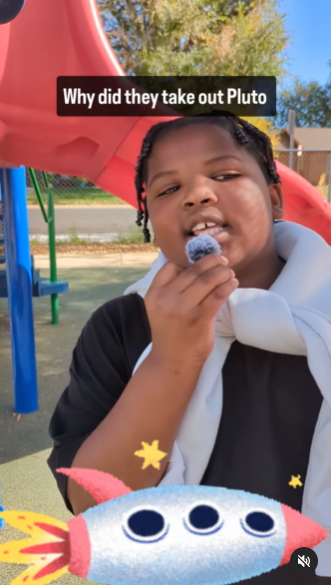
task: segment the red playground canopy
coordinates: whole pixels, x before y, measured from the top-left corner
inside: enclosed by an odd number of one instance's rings
[[[0,27],[0,160],[16,166],[22,165],[51,172],[85,177],[96,185],[135,206],[134,177],[134,168],[142,140],[150,126],[163,119],[161,106],[160,117],[118,118],[80,118],[56,117],[56,77],[61,76],[123,76],[123,85],[130,84],[114,54],[104,33],[95,0],[27,0],[22,12],[11,22]],[[278,162],[278,169],[282,179],[285,198],[286,219],[300,223],[318,232],[331,244],[331,207],[313,187],[300,176]]]

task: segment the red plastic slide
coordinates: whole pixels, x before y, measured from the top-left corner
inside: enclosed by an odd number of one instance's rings
[[[102,28],[95,0],[27,0],[22,12],[10,23],[0,26],[0,160],[13,165],[23,165],[52,172],[85,177],[92,182],[135,206],[134,177],[134,168],[143,137],[151,125],[162,119],[165,110],[160,106],[160,117],[120,118],[61,118],[56,116],[56,77],[62,75],[82,75],[123,76],[123,86],[130,84],[111,49]],[[331,244],[331,208],[308,182],[283,165],[278,164],[284,187],[287,219],[300,223],[317,231]]]

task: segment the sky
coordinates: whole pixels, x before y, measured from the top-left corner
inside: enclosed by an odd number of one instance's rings
[[[323,84],[328,80],[330,69],[327,64],[331,57],[331,0],[280,0],[280,6],[281,12],[288,14],[286,21],[286,28],[290,33],[292,38],[292,42],[287,51],[290,61],[289,65],[287,69],[292,74],[299,77],[304,82],[316,81]]]

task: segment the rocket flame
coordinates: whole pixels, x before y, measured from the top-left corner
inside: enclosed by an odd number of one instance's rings
[[[70,556],[69,526],[59,520],[37,513],[13,511],[0,512],[0,518],[15,528],[32,537],[19,541],[8,542],[0,545],[0,562],[32,565],[10,583],[12,585],[32,585],[32,581],[36,585],[47,585],[61,576],[69,572]],[[108,474],[95,470],[88,470],[76,468],[68,469],[60,469],[56,470],[70,477],[89,491],[98,504],[131,493],[131,489],[118,479]]]
[[[65,523],[44,515],[30,512],[9,511],[0,513],[0,517],[13,527],[32,537],[17,541],[7,542],[0,545],[0,562],[32,565],[12,581],[11,585],[29,585],[33,582],[37,585],[47,585],[61,576],[69,572],[68,566],[70,553],[68,528]]]

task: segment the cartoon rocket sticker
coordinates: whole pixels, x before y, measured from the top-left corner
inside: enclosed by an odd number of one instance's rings
[[[32,565],[13,581],[11,585],[46,585],[67,572],[82,578],[105,584],[124,585],[174,585],[203,583],[207,585],[227,585],[262,574],[289,562],[292,552],[299,547],[314,547],[329,536],[321,526],[288,507],[273,500],[246,492],[206,486],[163,486],[133,492],[120,481],[110,475],[95,471],[79,469],[57,470],[70,476],[92,494],[99,505],[70,520],[66,524],[38,514],[19,512],[2,512],[0,517],[33,538],[1,544],[0,549],[0,561]]]

